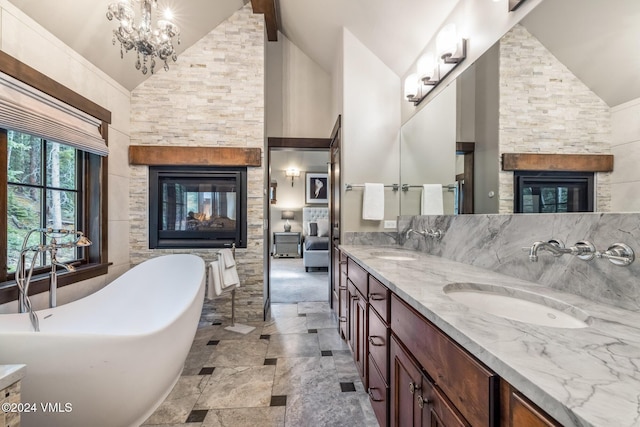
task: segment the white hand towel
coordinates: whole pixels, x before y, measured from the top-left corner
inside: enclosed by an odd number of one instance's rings
[[[364,190],[363,197],[362,218],[365,220],[384,220],[384,185],[380,183],[364,183]]]
[[[443,189],[441,184],[423,184],[421,200],[421,215],[443,215]]]
[[[221,267],[221,279],[222,289],[225,290],[230,287],[234,286],[239,288],[240,283],[239,278],[235,264],[230,267]],[[225,263],[222,261],[222,265]]]
[[[236,263],[232,253],[231,249],[221,249],[219,253],[219,257],[223,258],[225,268],[228,268],[236,265]]]
[[[218,261],[214,261],[209,264],[207,269],[208,271],[208,280],[207,299],[213,299],[222,294],[222,287],[220,270]]]

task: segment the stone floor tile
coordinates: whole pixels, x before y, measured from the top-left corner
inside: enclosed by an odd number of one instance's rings
[[[306,317],[307,321],[307,327],[313,329],[332,329],[337,331],[338,325],[336,317],[333,313],[308,313]]]
[[[262,366],[247,367],[228,367],[216,368],[202,394],[196,403],[194,409],[217,409],[232,408],[265,407],[269,406],[271,398],[275,371],[275,366]]]
[[[335,366],[331,357],[309,357],[279,358],[276,368],[273,390],[273,395],[288,395],[297,393],[300,394],[307,392],[320,393],[334,393],[340,390],[339,383],[336,373]]]
[[[268,341],[259,339],[251,342],[250,344],[244,340],[221,340],[215,347],[215,349],[208,360],[205,366],[216,367],[258,366],[263,365],[267,353]]]
[[[331,309],[328,302],[299,302],[298,305],[298,313],[302,314],[317,313],[331,313]]]
[[[262,329],[262,334],[280,334],[303,333],[307,331],[307,326],[306,317],[286,317],[282,318],[275,318],[265,323]]]
[[[268,407],[210,410],[201,427],[252,427],[256,426],[265,427],[284,427],[285,417],[285,406],[278,407]]]
[[[298,317],[298,304],[293,304],[275,303],[271,305],[271,318],[279,319],[289,317]]]
[[[347,342],[340,337],[337,328],[333,328],[329,329],[318,329],[318,337],[319,345],[321,350],[348,350],[349,348]]]
[[[269,340],[269,346],[267,352],[267,357],[271,358],[290,357],[320,356],[321,354],[317,337],[317,334],[311,334],[306,333],[302,334],[294,334],[272,335]]]

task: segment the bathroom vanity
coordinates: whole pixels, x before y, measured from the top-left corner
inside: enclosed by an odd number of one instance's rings
[[[334,290],[340,322],[340,332],[348,342],[380,426],[627,426],[638,425],[637,392],[640,388],[639,358],[640,320],[638,313],[594,303],[579,296],[560,292],[545,286],[420,252],[391,247],[345,245],[333,256],[340,264],[340,279]],[[513,291],[535,295],[545,301],[561,301],[575,309],[572,315],[588,314],[583,325],[567,327],[545,326],[507,319],[458,302],[446,294],[448,290],[470,284],[507,288]]]

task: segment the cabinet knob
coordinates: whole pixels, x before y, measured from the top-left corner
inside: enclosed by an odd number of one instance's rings
[[[347,322],[347,320],[346,316],[340,316],[339,319],[339,321],[345,323],[343,322]]]
[[[385,400],[382,398],[375,398],[373,392],[373,390],[376,388],[369,388],[368,390],[368,394],[370,398],[373,402],[381,402]]]
[[[410,382],[409,386],[409,390],[411,394],[414,394],[415,391],[420,389],[420,385],[417,385],[412,382]]]
[[[344,265],[347,264],[347,261],[340,261],[339,263],[340,265]]]
[[[417,399],[418,401],[418,406],[422,409],[426,403],[427,405],[431,402],[427,399],[423,398],[422,394],[421,396],[420,394]]]
[[[341,290],[347,290],[347,286],[339,286],[338,289]]]
[[[374,346],[384,346],[385,344],[385,342],[383,338],[379,336],[370,336],[369,339],[370,344]],[[381,341],[378,343],[375,342],[375,338],[377,338]]]
[[[370,293],[368,296],[370,300],[379,301],[383,300],[386,298],[382,295],[377,293]]]

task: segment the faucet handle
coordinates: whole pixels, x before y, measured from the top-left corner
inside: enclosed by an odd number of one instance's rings
[[[599,258],[604,258],[608,259],[611,263],[617,266],[629,266],[635,259],[635,255],[633,249],[627,245],[623,243],[614,243],[604,253],[596,252],[596,256]]]
[[[580,259],[585,261],[589,261],[593,259],[596,255],[597,251],[595,247],[591,242],[587,241],[578,241],[572,249],[572,254],[576,255]]]

